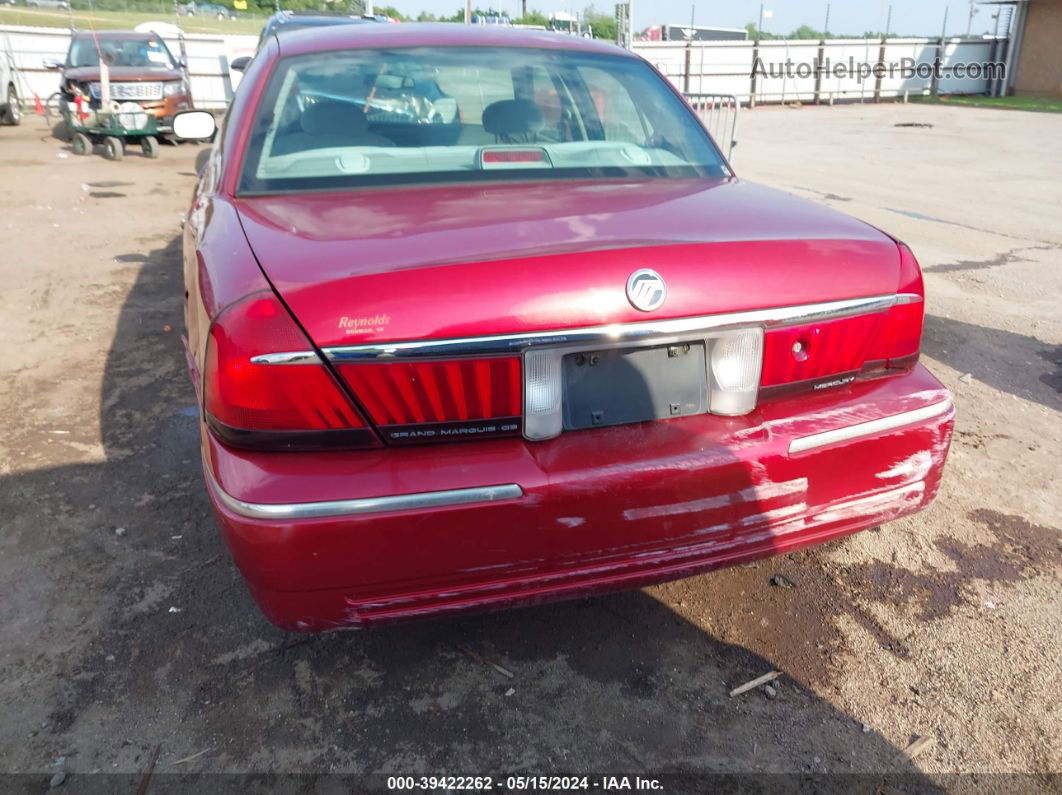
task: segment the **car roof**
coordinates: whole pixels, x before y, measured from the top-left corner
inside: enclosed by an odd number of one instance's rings
[[[275,19],[274,23],[279,29],[289,25],[308,26],[320,26],[369,23],[373,21],[357,17],[337,15],[305,15],[301,16],[289,16]]]
[[[499,26],[470,26],[452,23],[403,23],[368,25],[338,25],[310,31],[293,31],[284,35],[281,45],[281,55],[285,56],[354,48],[459,46],[566,50],[636,57],[614,44],[547,31],[507,28]]]
[[[107,40],[121,39],[128,40],[143,40],[145,41],[159,38],[157,34],[153,32],[142,32],[130,30],[121,30],[85,31],[78,31],[73,34],[74,38],[93,38]]]

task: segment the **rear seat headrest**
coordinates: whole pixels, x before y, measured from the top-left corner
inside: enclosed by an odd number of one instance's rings
[[[316,102],[306,107],[302,112],[300,123],[303,130],[310,135],[361,135],[368,131],[368,122],[364,113],[359,107],[351,103],[329,100]]]
[[[482,124],[486,132],[498,136],[509,136],[537,132],[545,125],[542,112],[534,102],[522,99],[496,101],[487,106],[482,115]]]

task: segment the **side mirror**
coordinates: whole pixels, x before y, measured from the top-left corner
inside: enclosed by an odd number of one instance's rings
[[[63,62],[57,59],[43,59],[43,67],[48,70],[53,71],[57,71],[63,69]]]
[[[211,113],[201,110],[190,110],[178,113],[173,118],[173,133],[177,138],[191,140],[202,140],[212,138],[217,128],[215,118]]]
[[[243,73],[249,65],[252,59],[250,56],[241,56],[232,60],[229,65],[230,70],[232,70]]]

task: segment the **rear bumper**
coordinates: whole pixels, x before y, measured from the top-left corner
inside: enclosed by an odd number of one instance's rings
[[[317,631],[413,617],[527,604],[639,586],[685,576],[826,541],[921,509],[935,497],[951,438],[954,412],[948,392],[920,365],[909,375],[856,385],[835,395],[804,396],[763,405],[747,417],[703,416],[572,433],[539,444],[510,439],[349,453],[254,453],[227,449],[203,431],[208,490],[224,537],[266,617],[286,630]]]

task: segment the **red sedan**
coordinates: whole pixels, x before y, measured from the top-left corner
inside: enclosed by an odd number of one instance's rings
[[[543,32],[405,25],[336,27],[270,39],[249,67],[200,180],[184,235],[188,364],[201,406],[202,457],[207,486],[224,538],[266,617],[288,630],[314,631],[566,598],[660,582],[815,544],[918,511],[936,495],[952,432],[954,412],[948,391],[918,362],[925,300],[920,268],[907,246],[859,220],[738,178],[681,96],[644,60],[609,45]],[[178,133],[208,119],[194,112],[178,121]]]

